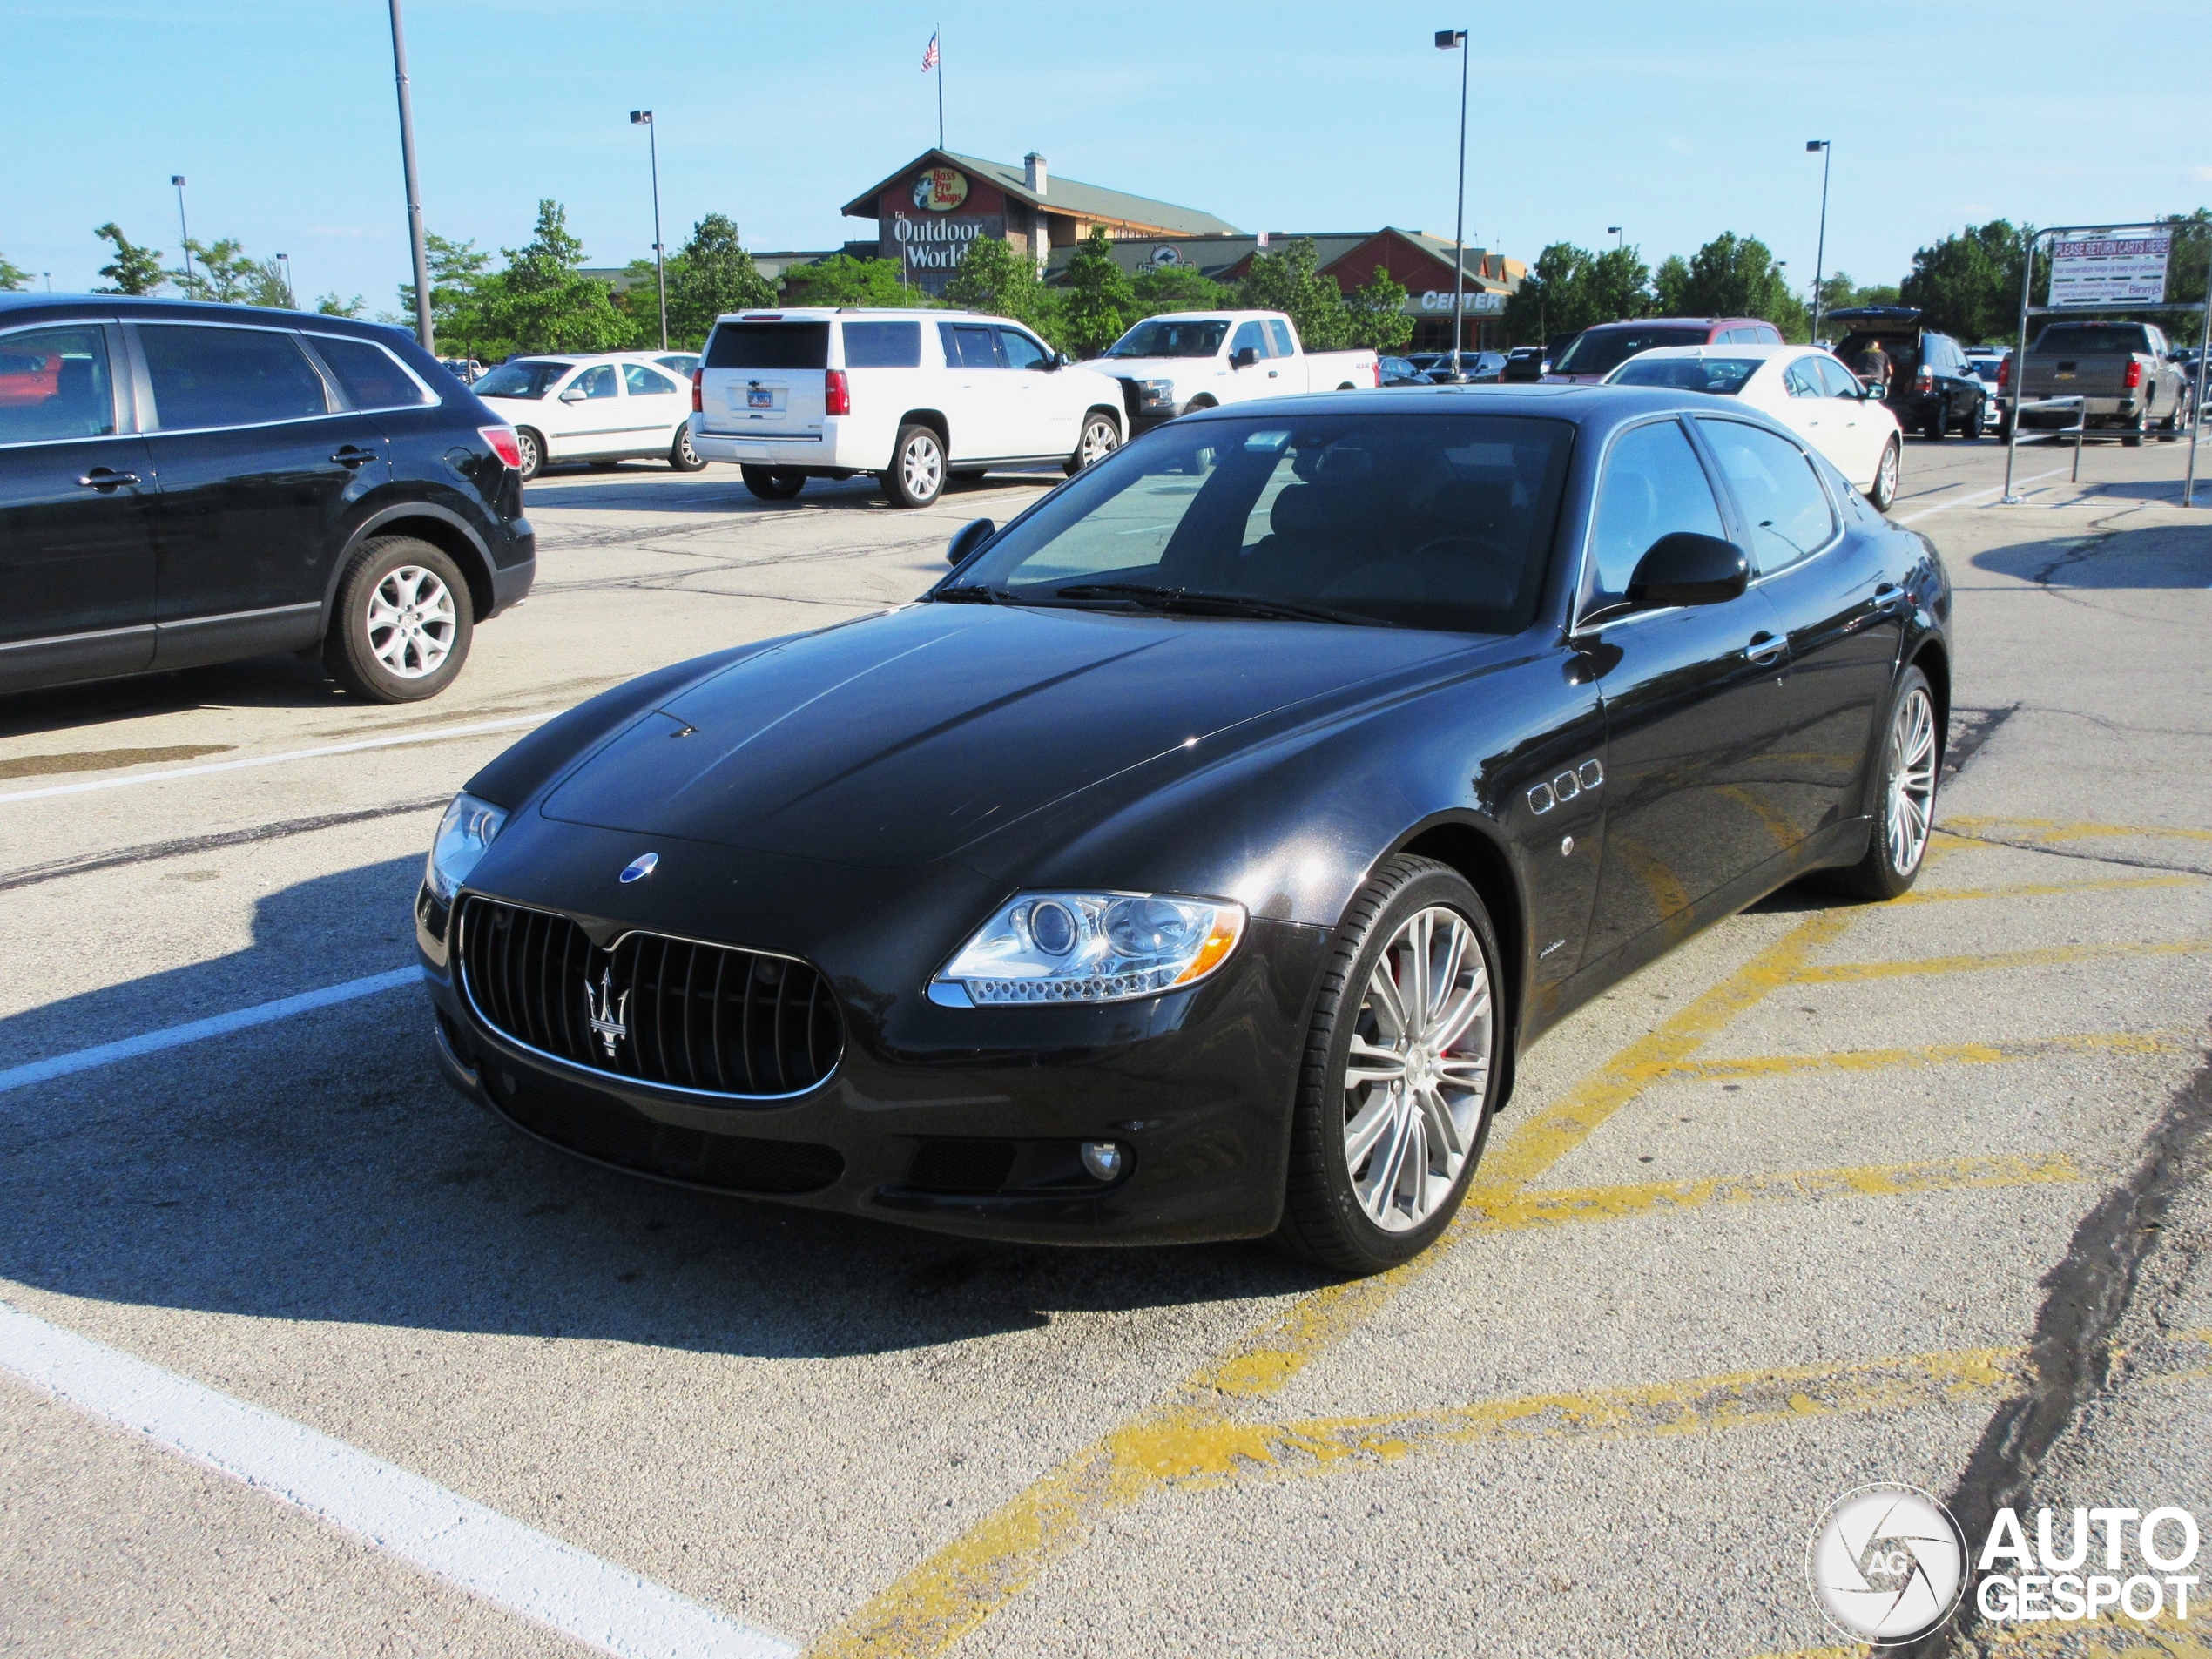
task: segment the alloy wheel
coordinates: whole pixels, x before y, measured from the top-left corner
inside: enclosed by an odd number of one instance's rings
[[[926,434],[915,434],[906,445],[900,459],[901,479],[909,497],[921,502],[934,498],[941,488],[943,475],[942,455],[934,438]]]
[[[1119,434],[1113,422],[1102,417],[1088,421],[1083,429],[1078,455],[1080,466],[1087,468],[1112,453],[1119,447]]]
[[[1484,953],[1472,924],[1453,909],[1434,905],[1413,914],[1397,929],[1371,972],[1354,1023],[1343,1082],[1344,1152],[1352,1185],[1367,1219],[1386,1231],[1407,1231],[1427,1221],[1450,1197],[1481,1127],[1493,1047],[1493,998]]]
[[[370,650],[385,669],[401,679],[420,679],[436,672],[451,652],[458,624],[457,611],[452,594],[437,574],[421,565],[402,564],[387,573],[371,594],[365,616]]]
[[[1885,448],[1878,467],[1873,495],[1874,505],[1885,512],[1895,499],[1899,471],[1899,446],[1893,442]]]
[[[1936,787],[1937,747],[1932,700],[1925,688],[1915,685],[1900,705],[1894,717],[1891,742],[1894,759],[1887,792],[1885,831],[1892,865],[1901,875],[1915,871],[1925,852],[1932,823],[1932,802]]]

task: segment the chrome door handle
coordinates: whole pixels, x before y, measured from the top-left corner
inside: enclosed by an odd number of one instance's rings
[[[374,452],[359,447],[348,445],[335,452],[331,458],[334,462],[352,469],[374,461],[377,458]]]
[[[1741,654],[1756,665],[1767,666],[1778,661],[1787,649],[1787,642],[1763,631],[1755,636]]]
[[[103,467],[92,469],[77,480],[78,485],[105,491],[127,485],[135,487],[141,482],[135,473],[117,471]]]
[[[1885,582],[1878,587],[1872,596],[1875,610],[1885,611],[1895,607],[1898,603],[1904,598],[1904,590],[1898,585]]]

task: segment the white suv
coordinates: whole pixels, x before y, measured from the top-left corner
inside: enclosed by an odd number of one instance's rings
[[[726,315],[718,320],[694,378],[690,442],[700,457],[739,463],[747,488],[764,500],[796,496],[807,478],[875,475],[897,506],[924,507],[937,499],[948,476],[974,476],[994,465],[1060,462],[1070,475],[1119,447],[1127,434],[1121,386],[1115,379],[1073,365],[1015,321],[968,313],[924,310],[808,308]]]
[[[605,464],[629,458],[663,458],[677,471],[695,472],[706,464],[691,449],[688,401],[682,381],[653,355],[644,354],[543,354],[513,357],[478,379],[470,388],[516,428],[523,478],[530,480],[549,462],[583,460]]]

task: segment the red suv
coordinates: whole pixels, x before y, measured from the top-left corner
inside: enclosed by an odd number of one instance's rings
[[[1595,383],[1622,362],[1645,350],[1666,347],[1698,346],[1718,343],[1773,345],[1784,343],[1775,325],[1755,318],[1686,318],[1646,319],[1598,325],[1585,330],[1543,377],[1545,383]]]

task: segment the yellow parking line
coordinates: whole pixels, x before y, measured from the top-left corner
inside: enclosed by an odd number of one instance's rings
[[[2212,840],[2212,830],[2193,828],[2115,824],[2091,821],[2066,821],[1993,816],[1946,818],[1946,824],[1955,828],[1978,830],[2006,829],[2024,832],[2020,839],[2045,841],[2134,837],[2202,840]]]
[[[2113,958],[2186,954],[2212,950],[2212,939],[2194,938],[2166,941],[2087,943],[1993,953],[1886,961],[1829,964],[1803,967],[1790,975],[1792,984],[1846,982],[2067,964]]]
[[[2196,886],[2211,878],[2191,873],[2166,876],[2104,879],[2074,882],[2005,885],[1982,888],[1937,889],[1917,887],[1886,903],[1891,907],[1904,907],[1925,904],[2104,892],[2142,888],[2161,888]]]
[[[2001,1062],[2066,1053],[2091,1052],[2156,1054],[2194,1052],[2195,1045],[2176,1034],[2120,1032],[1893,1049],[1691,1060],[1664,1068],[1656,1076],[1663,1080],[1713,1081],[1834,1070],[1859,1071],[1893,1068]]]

